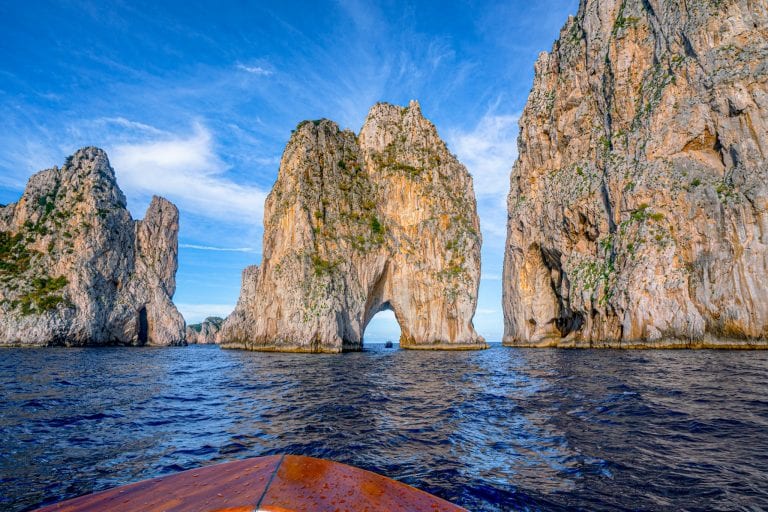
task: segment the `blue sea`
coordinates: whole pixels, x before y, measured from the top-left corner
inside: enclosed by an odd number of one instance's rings
[[[0,349],[0,510],[19,511],[127,483],[209,464],[255,456],[288,453],[326,458],[371,470],[417,487],[475,511],[542,510],[768,510],[768,352],[709,351],[525,350],[495,346],[481,352],[438,352],[404,351],[371,344],[364,352],[339,355],[280,354],[222,350],[212,345],[178,348]]]

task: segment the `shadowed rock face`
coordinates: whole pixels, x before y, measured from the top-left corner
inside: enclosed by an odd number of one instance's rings
[[[194,324],[186,326],[186,340],[188,344],[219,344],[219,333],[224,320],[223,318],[217,317],[209,317],[199,324]]]
[[[480,234],[471,177],[440,139],[434,126],[422,116],[418,103],[412,102],[408,108],[379,103],[372,108],[358,137],[327,120],[301,123],[291,138],[283,155],[278,179],[266,202],[262,266],[244,270],[243,286],[238,305],[222,327],[221,344],[226,347],[281,351],[334,352],[361,349],[365,327],[373,316],[382,309],[392,309],[401,327],[401,346],[408,348],[485,348],[485,343],[472,326],[480,274]]]
[[[42,171],[31,177],[20,202],[0,208],[0,345],[44,346],[49,345],[172,345],[184,343],[184,321],[170,300],[174,293],[177,259],[178,211],[174,205],[162,198],[154,197],[143,221],[133,221],[126,207],[125,197],[117,185],[106,154],[100,149],[89,147],[80,150],[68,159],[63,167]]]
[[[551,53],[539,56],[534,86],[520,123],[519,156],[512,173],[509,200],[508,244],[504,271],[505,343],[513,345],[602,346],[766,346],[768,331],[768,125],[768,8],[765,3],[745,0],[658,1],[654,0],[582,0],[578,15],[568,21]]]

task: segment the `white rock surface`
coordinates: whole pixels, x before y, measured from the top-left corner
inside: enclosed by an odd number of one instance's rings
[[[0,209],[0,345],[38,346],[59,345],[176,345],[184,343],[184,321],[171,301],[175,289],[178,243],[178,209],[165,199],[154,197],[143,220],[133,222],[106,155],[101,149],[86,147],[69,157],[63,167],[42,171],[32,176],[20,201]]]
[[[569,19],[551,53],[543,53],[537,62],[535,83],[520,123],[519,158],[512,171],[504,281],[505,343],[518,346],[715,347],[767,347],[768,330],[768,14],[767,2],[743,0],[582,0],[577,17]]]

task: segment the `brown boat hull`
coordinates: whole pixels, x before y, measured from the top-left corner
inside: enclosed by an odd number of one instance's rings
[[[195,469],[164,477],[144,481],[77,498],[42,508],[37,512],[82,512],[99,511],[122,512],[153,511],[176,512],[274,512],[408,511],[453,512],[466,510],[441,499],[407,485],[373,473],[346,465],[316,458],[288,455],[278,455],[248,459]]]

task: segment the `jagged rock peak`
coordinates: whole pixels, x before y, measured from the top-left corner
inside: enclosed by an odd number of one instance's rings
[[[86,146],[67,158],[63,166],[41,171],[31,177],[20,200],[0,209],[0,345],[40,346],[51,345],[168,345],[184,343],[184,321],[170,300],[174,292],[177,261],[178,210],[169,201],[154,197],[143,221],[133,221],[126,207],[125,197],[117,184],[114,171],[104,150]]]
[[[767,347],[768,319],[768,215],[768,10],[763,2],[740,0],[665,1],[645,0],[582,0],[577,16],[568,20],[551,52],[542,54],[536,65],[534,85],[520,122],[519,155],[510,179],[508,238],[504,272],[505,343],[520,346],[661,346]]]
[[[196,324],[188,325],[186,329],[186,340],[188,344],[215,344],[219,343],[219,333],[225,319],[218,317],[208,317],[203,322]]]
[[[370,111],[359,136],[326,120],[300,123],[285,148],[277,180],[265,203],[263,257],[261,267],[248,267],[243,274],[243,286],[238,305],[223,326],[220,336],[222,347],[305,352],[336,352],[361,349],[366,325],[379,310],[392,309],[402,329],[401,346],[408,348],[485,348],[485,343],[472,326],[480,274],[480,231],[470,174],[445,147],[433,125],[423,118],[417,102],[405,108],[379,102]]]

